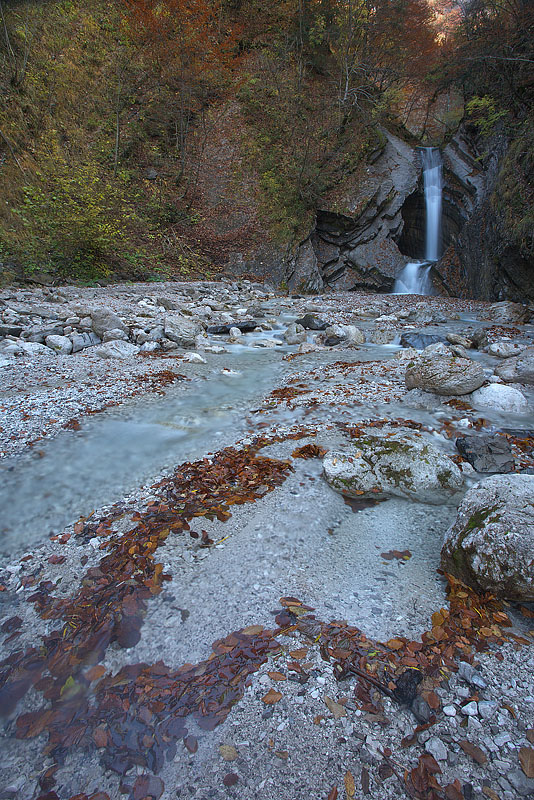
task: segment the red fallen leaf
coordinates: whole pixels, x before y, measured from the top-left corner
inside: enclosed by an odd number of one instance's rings
[[[107,793],[103,792],[96,792],[89,797],[89,800],[110,800],[109,796]]]
[[[164,783],[160,778],[150,775],[142,775],[137,777],[130,797],[134,800],[143,800],[148,797],[152,798],[152,800],[159,800],[164,790]]]
[[[474,759],[478,764],[482,765],[487,762],[487,757],[483,750],[477,746],[473,744],[467,740],[463,740],[459,742],[459,744],[463,751]]]
[[[108,740],[108,735],[105,727],[101,725],[96,728],[93,733],[93,737],[95,744],[97,748],[106,747]]]
[[[338,796],[338,791],[337,786],[333,786],[328,795],[327,800],[337,800]]]
[[[197,752],[198,748],[198,743],[197,739],[193,736],[187,736],[184,740],[184,745],[189,752],[193,754]]]
[[[271,688],[268,692],[262,699],[263,702],[268,705],[272,705],[278,702],[282,699],[283,695],[279,692]]]
[[[85,674],[85,678],[90,682],[97,680],[105,674],[106,668],[102,665],[95,665],[88,670]]]
[[[61,564],[65,562],[67,558],[63,555],[59,555],[53,554],[55,555],[50,556],[48,560],[48,563],[53,564]]]
[[[530,748],[522,747],[519,752],[519,758],[521,765],[523,771],[528,778],[534,778],[534,749]]]
[[[237,774],[235,773],[227,773],[223,779],[223,783],[225,787],[229,787],[233,786],[237,784],[239,779]]]
[[[459,788],[453,784],[449,782],[444,788],[445,797],[449,800],[465,800],[463,792]]]
[[[412,553],[408,550],[401,551],[397,550],[391,550],[380,554],[383,559],[388,560],[399,559],[397,560],[406,561],[412,557]]]
[[[10,633],[18,628],[22,625],[22,620],[19,616],[14,616],[5,621],[0,628],[1,631],[5,633]]]

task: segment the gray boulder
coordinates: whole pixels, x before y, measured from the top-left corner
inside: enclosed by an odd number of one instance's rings
[[[114,328],[104,332],[102,339],[104,343],[105,342],[117,340],[128,341],[128,334],[127,329]]]
[[[102,338],[106,332],[117,329],[124,331],[128,330],[126,326],[118,315],[111,310],[103,308],[104,309],[93,309],[90,313],[92,329],[96,335]]]
[[[501,358],[508,358],[517,356],[525,349],[525,345],[522,345],[516,342],[502,340],[491,344],[488,348],[488,354]]]
[[[520,304],[509,301],[501,301],[493,304],[484,312],[479,315],[481,319],[490,320],[493,322],[513,324],[517,323],[521,324],[527,322],[530,317],[530,313],[527,307]]]
[[[201,324],[194,320],[178,314],[173,314],[165,316],[164,325],[164,332],[166,337],[181,347],[188,349],[194,349],[196,346],[196,338],[203,330]]]
[[[335,338],[341,343],[349,345],[357,345],[365,343],[365,334],[356,325],[348,325],[334,324],[325,329],[324,335],[327,341],[330,338]]]
[[[22,337],[29,342],[43,344],[48,336],[57,335],[63,335],[63,323],[56,322],[45,325],[34,325],[22,331]]]
[[[528,347],[518,357],[505,359],[494,372],[506,382],[515,382],[534,385],[534,347]]]
[[[59,354],[65,354],[67,355],[71,353],[73,348],[73,343],[67,336],[57,335],[49,335],[45,340],[46,346],[57,352]]]
[[[412,332],[406,332],[402,334],[400,341],[401,346],[407,348],[409,347],[418,350],[423,350],[428,346],[432,344],[446,341],[444,337],[437,334],[426,334],[414,331]]]
[[[534,602],[534,508],[532,500],[534,496],[534,476],[521,474],[492,476],[477,484],[467,492],[458,510],[457,518],[446,534],[441,556],[441,565],[444,570],[454,575],[478,591],[488,591],[500,597],[527,602]]]
[[[498,435],[471,435],[456,438],[456,446],[459,452],[472,466],[479,473],[508,473],[514,471],[515,463],[510,444],[505,437]]]
[[[70,338],[72,342],[72,354],[79,352],[84,349],[100,344],[101,340],[95,333],[90,332],[86,333],[81,333],[71,334]]]
[[[420,435],[410,429],[380,430],[371,428],[363,430],[361,435],[352,441],[355,450],[348,453],[331,451],[323,459],[324,476],[331,487],[345,495],[358,498],[367,497],[374,498],[398,496],[425,503],[440,504],[445,502],[463,487],[463,478],[456,464],[445,454],[438,450]]]
[[[287,328],[284,334],[284,339],[288,345],[296,345],[306,341],[307,335],[304,329],[300,324],[294,323],[290,323]]]
[[[139,353],[140,348],[137,346],[131,343],[119,340],[114,340],[105,343],[96,348],[95,352],[99,357],[107,359],[110,358],[118,358],[120,359],[129,358]]]
[[[512,387],[497,383],[493,383],[478,389],[471,394],[471,404],[478,409],[486,409],[495,410],[504,413],[527,413],[529,409],[528,401],[521,391]]]
[[[405,375],[405,382],[408,389],[417,388],[440,395],[465,395],[479,388],[485,382],[485,372],[481,365],[469,359],[454,356],[444,347],[435,344],[433,350],[429,348],[423,351],[420,356],[408,364]]]

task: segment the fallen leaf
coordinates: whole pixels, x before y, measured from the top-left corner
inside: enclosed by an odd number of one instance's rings
[[[369,773],[366,767],[362,767],[361,776],[361,786],[363,794],[369,794],[370,786]]]
[[[463,751],[474,759],[478,764],[482,765],[487,762],[487,757],[483,750],[477,746],[473,744],[467,740],[463,740],[459,742],[459,744]]]
[[[347,797],[347,800],[353,800],[355,793],[355,784],[353,776],[351,772],[347,771],[344,777],[344,784]]]
[[[386,643],[389,648],[393,650],[400,650],[403,646],[404,648],[404,642],[403,642],[399,639],[394,638],[392,639],[391,639]]]
[[[262,625],[252,625],[245,628],[243,629],[242,633],[249,636],[260,634],[263,630],[264,629]]]
[[[287,680],[287,676],[280,672],[274,671],[272,672],[268,672],[268,676],[273,680],[278,681],[285,681]]]
[[[308,648],[304,648],[295,650],[289,652],[289,655],[293,658],[297,660],[300,660],[305,658],[308,652]]]
[[[288,751],[274,751],[274,755],[282,760],[287,760],[289,755]]]
[[[500,800],[499,796],[494,790],[489,787],[483,785],[482,790],[483,794],[487,796],[491,800]]]
[[[107,669],[102,665],[95,665],[88,670],[85,674],[85,678],[90,682],[92,682],[98,679],[104,675]]]
[[[237,784],[239,779],[237,774],[235,773],[229,773],[223,778],[223,782],[224,786],[229,787],[233,786]]]
[[[338,795],[338,791],[337,786],[333,786],[328,795],[327,800],[337,800]]]
[[[526,733],[526,737],[530,743],[534,743],[534,728],[530,728],[532,729],[527,729]]]
[[[133,800],[143,800],[148,797],[152,798],[152,800],[159,800],[164,790],[164,783],[160,778],[150,775],[139,775],[136,780],[133,787],[132,796]]]
[[[534,778],[534,748],[524,748],[526,747],[520,749],[519,754],[519,758],[523,771],[528,778]]]
[[[331,699],[331,698],[325,694],[324,701],[336,720],[342,717],[346,716],[346,711],[344,707],[340,704]]]
[[[224,744],[219,747],[220,754],[225,761],[231,762],[237,759],[239,754],[235,747],[231,745],[224,745]]]
[[[271,688],[267,694],[261,699],[266,704],[270,705],[274,704],[278,702],[282,699],[283,695],[279,692]]]
[[[184,740],[184,745],[189,752],[193,754],[197,752],[198,748],[198,743],[197,739],[193,736],[187,736]]]

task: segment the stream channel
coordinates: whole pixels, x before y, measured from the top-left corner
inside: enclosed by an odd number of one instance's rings
[[[236,507],[228,524],[202,522],[215,541],[230,534],[225,544],[191,557],[169,539],[161,555],[173,577],[172,592],[151,603],[148,622],[151,633],[138,646],[141,659],[162,658],[168,663],[207,657],[212,639],[253,622],[269,623],[269,611],[281,595],[294,594],[316,608],[321,618],[346,618],[379,639],[400,633],[418,636],[427,616],[445,602],[443,580],[436,574],[443,535],[455,516],[455,505],[429,506],[397,498],[355,512],[321,479],[321,461],[294,461],[295,470],[283,485],[257,503]],[[293,373],[316,369],[336,361],[375,361],[394,357],[400,346],[367,344],[356,349],[324,350],[299,356],[296,362],[283,359],[297,347],[257,348],[259,334],[249,334],[244,345],[229,346],[225,356],[207,354],[208,364],[199,366],[195,378],[168,387],[164,396],[149,395],[82,420],[80,431],[65,431],[51,440],[39,442],[39,449],[5,461],[0,465],[1,547],[5,555],[35,547],[70,523],[145,486],[184,461],[195,460],[231,444],[267,424],[277,429],[301,424],[321,427],[317,443],[333,449],[347,444],[334,423],[387,417],[412,419],[436,428],[446,412],[414,409],[399,402],[290,408],[265,402],[266,395]],[[287,459],[299,443],[292,441],[266,447],[263,454]],[[385,561],[379,554],[392,550],[409,550],[412,556],[408,561]],[[424,332],[462,331],[468,319],[464,317]],[[183,617],[184,638],[165,634],[165,624],[174,630],[178,611]],[[437,435],[433,443],[452,453],[454,444]],[[269,331],[269,338],[282,332],[290,318],[280,316],[280,330]],[[532,418],[521,418],[521,427],[532,425]],[[472,353],[475,358],[488,359],[484,354]]]

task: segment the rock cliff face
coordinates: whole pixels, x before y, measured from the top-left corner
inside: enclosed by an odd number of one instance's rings
[[[511,300],[517,302],[534,302],[534,222],[532,218],[532,187],[534,180],[534,160],[532,156],[532,142],[523,134],[510,144],[503,134],[493,136],[493,140],[485,145],[484,170],[473,206],[457,238],[454,254],[457,268],[465,286],[465,295],[485,300]]]
[[[317,211],[315,229],[299,247],[288,268],[287,279],[289,287],[301,291],[319,291],[327,286],[340,290],[364,290],[380,292],[391,291],[396,276],[408,260],[396,243],[405,225],[402,212],[405,201],[417,188],[421,170],[415,150],[393,134],[383,130],[384,144],[373,156],[363,178],[354,185],[352,195],[343,199],[343,212],[338,212],[325,206]]]

